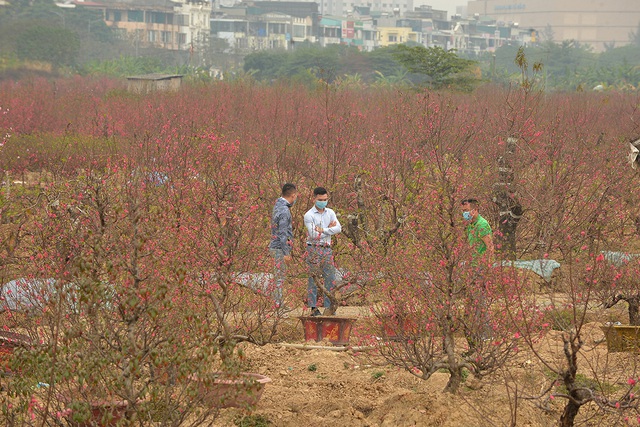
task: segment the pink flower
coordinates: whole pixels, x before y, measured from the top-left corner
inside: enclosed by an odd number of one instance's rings
[[[634,386],[636,384],[636,380],[632,378],[629,378],[628,380],[628,384],[632,386]]]

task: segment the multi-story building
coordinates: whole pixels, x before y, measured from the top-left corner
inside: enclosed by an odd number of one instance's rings
[[[361,19],[333,17],[323,17],[320,22],[320,29],[319,42],[322,47],[334,44],[341,44],[355,46],[362,50],[370,51],[379,46],[379,31],[373,23],[372,19]]]
[[[400,15],[414,10],[414,0],[304,0],[318,3],[320,16],[345,17],[351,16],[354,12],[360,8],[368,8],[371,12],[383,13],[389,16]]]
[[[534,28],[540,38],[556,41],[573,40],[593,46],[596,51],[602,51],[608,46],[621,46],[629,43],[629,34],[638,30],[640,22],[640,5],[638,0],[484,0],[470,0],[467,7],[468,16],[488,17],[503,25],[518,24],[520,28]]]
[[[215,10],[211,22],[211,36],[226,40],[233,52],[248,52],[267,49],[291,49],[296,43],[307,42],[315,43],[318,38],[318,16],[316,3],[288,2],[271,2],[257,1],[234,7],[220,7]]]
[[[145,47],[156,47],[174,50],[202,50],[207,45],[210,32],[210,24],[211,6],[209,2],[204,0],[95,0],[90,2],[78,2],[84,6],[102,10],[106,24],[115,30],[123,38],[130,39],[136,46]]]

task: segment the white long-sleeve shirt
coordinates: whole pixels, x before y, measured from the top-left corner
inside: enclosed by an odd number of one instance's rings
[[[329,208],[325,208],[323,212],[319,212],[315,205],[310,210],[305,213],[304,218],[304,224],[307,230],[307,244],[316,245],[331,245],[331,236],[341,232],[341,225],[334,211]],[[315,230],[315,226],[320,226],[323,230],[322,234]],[[328,225],[334,221],[338,224],[330,228]]]

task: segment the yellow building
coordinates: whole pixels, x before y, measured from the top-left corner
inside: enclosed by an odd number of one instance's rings
[[[410,27],[378,27],[379,37],[379,47],[405,43],[412,41],[417,43],[421,43],[421,33],[414,32]]]

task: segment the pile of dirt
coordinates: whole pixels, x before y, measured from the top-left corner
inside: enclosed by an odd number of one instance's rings
[[[222,410],[216,424],[221,426],[240,425],[239,421],[244,416],[247,425],[301,426],[307,425],[370,427],[379,426],[470,426],[511,425],[514,408],[514,389],[506,389],[504,371],[480,380],[470,376],[457,395],[442,392],[448,380],[448,373],[436,373],[426,382],[399,368],[381,364],[372,364],[372,359],[362,352],[294,348],[276,343],[262,347],[246,346],[245,350],[250,370],[266,375],[271,378],[257,407],[251,412],[234,408]],[[547,413],[535,406],[534,402],[518,401],[516,422],[518,426],[546,426],[556,424],[562,408],[560,402]],[[523,351],[512,363],[509,375],[526,375],[540,365],[532,355]],[[547,351],[555,351],[559,343],[557,334],[550,334]],[[292,327],[292,331],[298,336],[297,344],[303,344],[302,326]],[[595,340],[602,338],[602,332],[594,327],[587,332],[598,335]],[[356,312],[341,313],[341,315],[363,314]],[[257,419],[263,423],[250,424]]]

